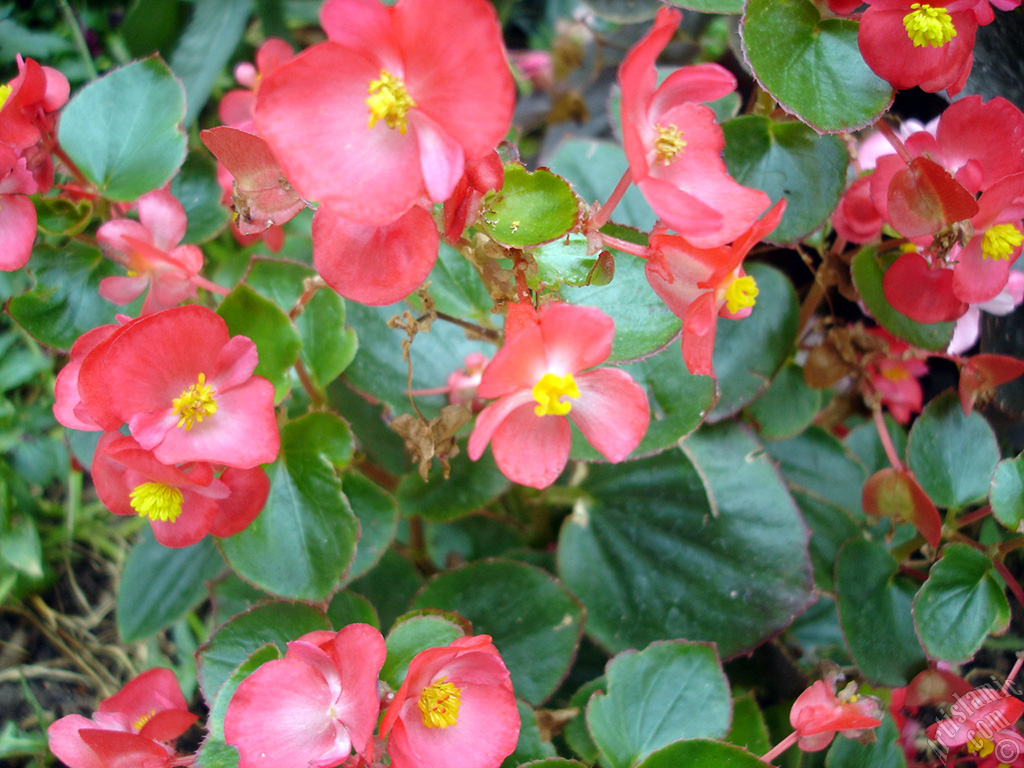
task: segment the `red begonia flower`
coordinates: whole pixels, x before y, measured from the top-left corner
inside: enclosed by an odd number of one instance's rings
[[[867,379],[865,383],[870,395],[877,396],[883,405],[887,407],[898,422],[904,425],[908,422],[912,413],[920,413],[923,401],[923,391],[918,378],[928,373],[927,365],[920,353],[916,353],[910,346],[883,329],[876,326],[868,331],[885,341],[885,349],[873,354],[865,366]]]
[[[855,181],[846,191],[832,215],[832,224],[838,235],[848,242],[860,244],[874,241],[880,237],[884,221],[873,202],[871,196],[871,176],[863,176]]]
[[[235,67],[235,78],[243,88],[230,90],[223,96],[218,106],[218,116],[224,125],[251,131],[257,92],[263,79],[295,55],[290,43],[278,38],[269,38],[258,48],[255,59],[255,66],[248,62],[242,62]]]
[[[721,156],[725,139],[711,109],[701,102],[717,99],[736,89],[734,75],[716,64],[704,64],[681,68],[657,87],[656,59],[672,37],[683,15],[676,9],[660,8],[652,29],[627,55],[620,66],[619,79],[622,89],[622,132],[624,149],[629,162],[631,176],[659,218],[697,247],[710,248],[732,241],[748,228],[771,202],[763,191],[743,187],[729,176]]]
[[[267,140],[291,182],[304,198],[321,202],[349,221],[378,226],[394,221],[422,199],[440,203],[449,197],[462,175],[466,161],[482,158],[505,137],[511,121],[515,95],[513,80],[505,59],[500,27],[493,6],[484,0],[401,0],[390,8],[374,0],[327,0],[321,11],[321,22],[329,38],[279,67],[262,81],[257,98],[255,123],[260,136]]]
[[[109,301],[119,305],[129,304],[149,288],[142,309],[143,314],[169,309],[196,295],[203,258],[202,251],[195,245],[178,245],[186,233],[187,221],[183,206],[173,195],[162,190],[155,190],[142,196],[138,202],[139,220],[117,219],[104,223],[97,232],[97,239],[109,257],[126,268],[130,275],[104,278],[100,283],[100,294]]]
[[[40,65],[32,59],[23,60],[19,54],[17,58],[19,73],[9,84],[0,87],[0,141],[19,150],[25,150],[40,142],[46,134],[52,132],[57,112],[68,100],[70,89],[67,79],[58,70]]]
[[[467,162],[465,171],[450,198],[444,202],[443,212],[445,240],[452,246],[458,241],[466,227],[473,225],[479,214],[480,204],[486,192],[502,188],[504,178],[504,166],[497,152],[492,152],[477,160]]]
[[[1024,361],[1007,355],[989,354],[977,354],[968,359],[961,369],[958,389],[960,404],[965,415],[969,415],[978,396],[1012,380],[1024,374]]]
[[[541,489],[554,482],[567,464],[571,443],[570,418],[590,444],[610,462],[621,462],[640,443],[649,423],[649,404],[644,390],[625,372],[612,368],[587,370],[603,362],[610,354],[614,331],[613,320],[598,309],[555,303],[534,314],[532,308],[518,305],[522,321],[484,371],[476,394],[483,399],[499,398],[480,413],[468,443],[469,458],[478,460],[490,442],[497,467],[513,482]]]
[[[112,766],[138,766],[142,768],[154,768],[168,766],[175,755],[170,743],[186,731],[198,717],[189,712],[176,678],[169,669],[157,668],[143,673],[132,680],[116,694],[102,701],[92,720],[79,715],[66,716],[53,723],[47,731],[50,750],[70,768],[108,768]]]
[[[926,259],[924,255],[915,251],[902,254],[887,270],[883,277],[883,292],[890,305],[900,313],[918,322],[925,323],[943,322],[960,318],[967,310],[969,305],[957,298],[953,290],[953,272],[934,259]]]
[[[646,272],[649,283],[673,313],[683,320],[682,353],[688,369],[692,374],[713,375],[712,359],[717,316],[739,319],[749,315],[758,292],[754,279],[743,272],[742,263],[749,250],[778,225],[785,208],[785,200],[780,200],[763,218],[755,222],[730,245],[709,249],[696,248],[683,237],[655,232],[651,234]]]
[[[405,679],[381,722],[380,733],[388,738],[387,749],[393,768],[495,768],[516,748],[520,727],[520,720],[509,673],[488,635],[458,638],[448,646],[422,651],[413,658]]]
[[[980,739],[991,740],[994,734],[1011,728],[1024,713],[1024,702],[1000,691],[988,688],[977,688],[957,698],[950,711],[950,716],[937,722],[927,729],[928,736],[936,740],[946,749],[956,749],[962,747],[981,747]]]
[[[216,477],[210,464],[202,463],[179,467],[162,464],[148,451],[142,449],[134,438],[108,431],[100,438],[90,471],[100,500],[112,513],[120,515],[137,515],[149,518],[156,540],[167,547],[185,547],[195,543],[209,533],[221,538],[233,535],[247,527],[261,511],[269,493],[269,480],[261,466],[248,469],[226,468]]]
[[[244,336],[231,337],[223,319],[205,307],[190,305],[144,316],[121,326],[91,349],[83,360],[77,376],[81,412],[100,428],[115,431],[127,422],[133,437],[162,463],[207,462],[244,469],[275,460],[281,442],[274,412],[274,385],[253,373],[259,357],[254,343]]]
[[[867,731],[881,725],[882,708],[878,699],[872,696],[836,694],[836,677],[830,677],[826,681],[818,680],[796,699],[790,713],[790,723],[799,735],[798,744],[800,749],[808,752],[821,750],[829,745],[837,732],[848,738],[858,738]]]
[[[360,756],[368,750],[379,713],[378,676],[386,656],[385,642],[379,631],[367,624],[350,624],[337,632],[317,631],[290,642],[284,658],[267,662],[241,682],[229,703],[224,721],[224,739],[239,750],[239,768],[325,768],[343,763],[353,752]]]
[[[37,228],[36,208],[28,196],[38,191],[38,185],[27,167],[25,159],[18,156],[16,152],[8,146],[0,144],[0,270],[11,271],[22,268],[30,258]]]

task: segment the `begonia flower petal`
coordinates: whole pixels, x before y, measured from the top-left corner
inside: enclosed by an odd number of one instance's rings
[[[571,431],[567,418],[559,416],[537,416],[534,411],[535,404],[527,403],[512,411],[498,426],[491,439],[492,452],[496,463],[501,472],[513,482],[540,489],[545,488],[553,483],[565,468],[571,447]]]
[[[569,416],[592,446],[607,459],[614,463],[622,461],[638,446],[646,432],[650,419],[648,398],[644,390],[626,372],[613,368],[604,368],[580,374],[576,379],[581,395],[579,399],[574,401]]]
[[[182,204],[170,193],[159,189],[148,193],[139,198],[138,203],[139,220],[152,237],[152,245],[163,251],[168,251],[177,246],[184,236],[187,228],[187,218]]]
[[[24,195],[1,195],[0,200],[0,270],[9,271],[20,269],[29,261],[36,235],[37,221],[36,209],[30,198]]]

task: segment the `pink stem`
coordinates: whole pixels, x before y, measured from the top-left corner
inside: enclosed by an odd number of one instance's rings
[[[760,760],[765,763],[769,763],[784,752],[790,747],[797,742],[799,735],[799,731],[794,731],[780,742],[768,752],[761,756]]]
[[[890,463],[893,468],[899,470],[904,470],[905,468],[899,457],[885,423],[881,408],[876,406],[873,410],[873,417],[883,448]]]
[[[619,238],[602,233],[598,233],[602,241],[603,245],[620,251],[626,253],[643,258],[648,257],[648,248]]]
[[[605,203],[601,206],[599,210],[592,220],[593,227],[598,230],[608,221],[612,212],[632,182],[632,177],[628,168]]]
[[[1024,591],[1013,575],[1009,571],[1003,563],[994,560],[993,564],[996,570],[1006,582],[1009,589],[1019,604],[1024,608]]]
[[[1018,652],[1017,658],[1015,663],[1003,684],[1001,691],[1005,696],[1009,691],[1015,678],[1024,664],[1024,654]]]
[[[906,164],[910,165],[914,158],[910,153],[901,139],[884,120],[880,120],[876,123],[880,131],[894,148],[897,153]]]
[[[225,296],[229,294],[230,290],[200,276],[196,276],[195,280],[196,285],[218,295]]]

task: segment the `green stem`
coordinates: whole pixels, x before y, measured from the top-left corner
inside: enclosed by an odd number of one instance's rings
[[[84,65],[89,80],[95,80],[98,76],[98,72],[87,45],[76,15],[67,0],[58,0],[63,12],[66,23],[70,26],[76,47]]]

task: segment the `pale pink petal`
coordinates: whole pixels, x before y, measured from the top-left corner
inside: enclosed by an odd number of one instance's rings
[[[382,66],[396,76],[400,73],[393,70],[402,68],[402,57],[399,52],[393,26],[393,11],[376,0],[327,0],[320,10],[320,23],[330,40],[370,56],[379,58]]]
[[[187,711],[188,707],[177,678],[173,671],[166,668],[158,667],[146,671],[132,679],[117,693],[101,702],[98,708],[98,712],[114,712],[123,713],[133,720],[169,709],[183,710]]]
[[[99,293],[104,299],[120,306],[129,304],[140,296],[148,287],[150,280],[149,275],[138,275],[134,276],[113,276],[101,279],[99,287]]]
[[[562,416],[536,416],[533,403],[528,403],[521,406],[508,415],[495,430],[491,441],[493,454],[498,467],[506,477],[519,484],[541,489],[550,485],[559,477],[567,462],[571,445],[571,432],[567,418]]]
[[[138,202],[139,221],[151,234],[153,245],[160,250],[166,252],[176,247],[186,233],[187,221],[183,206],[172,194],[158,189],[143,195]]]
[[[386,305],[403,299],[415,290],[428,276],[436,261],[439,244],[437,228],[429,212],[417,206],[411,208],[395,221],[381,226],[358,223],[325,205],[314,215],[313,228],[314,265],[325,281],[345,298],[371,305]]]
[[[737,81],[733,74],[718,64],[706,63],[679,68],[663,81],[656,91],[650,106],[650,115],[656,116],[673,107],[685,102],[707,102],[717,100],[737,89]]]
[[[100,226],[97,232],[97,239],[100,245],[107,251],[106,255],[115,261],[131,269],[136,266],[135,249],[130,241],[151,243],[151,234],[141,223],[131,219],[115,219]]]
[[[565,303],[547,304],[539,313],[539,322],[548,363],[546,371],[560,375],[567,373],[573,374],[601,363],[609,356],[614,338],[614,323],[611,318],[596,308],[577,306]]]
[[[582,397],[574,401],[569,416],[592,446],[611,462],[620,462],[634,450],[643,438],[650,420],[649,404],[645,391],[626,372],[613,368],[603,368],[581,374],[575,378]]]
[[[367,624],[358,623],[345,626],[338,633],[333,643],[334,656],[337,660],[342,694],[334,709],[337,719],[348,729],[353,749],[361,755],[369,745],[379,715],[378,676],[385,659],[387,651],[384,639],[377,629]]]
[[[414,110],[410,115],[411,130],[414,130],[419,143],[420,161],[427,197],[434,202],[442,202],[450,196],[463,174],[465,163],[465,158],[462,148],[422,111]]]
[[[246,336],[233,336],[224,346],[218,354],[211,377],[208,379],[217,391],[226,391],[244,382],[253,374],[258,363],[258,351],[254,342]]]
[[[517,391],[529,391],[548,371],[549,362],[540,325],[533,321],[508,337],[508,320],[506,326],[506,341],[502,349],[484,369],[477,391],[478,396],[484,399],[503,397]]]
[[[481,457],[492,438],[494,433],[504,420],[515,410],[527,403],[535,403],[530,389],[523,389],[504,397],[488,406],[477,416],[476,422],[468,443],[468,454],[472,460],[476,461]]]
[[[88,745],[83,741],[79,733],[83,729],[93,729],[97,727],[94,722],[80,715],[68,715],[57,720],[50,725],[47,731],[48,740],[50,751],[61,761],[71,768],[105,768],[104,763]]]
[[[342,686],[337,667],[333,659],[316,644],[307,640],[300,639],[288,643],[285,658],[300,661],[314,668],[322,675],[327,686],[331,700],[335,702],[342,692]],[[336,633],[329,633],[333,639]]]
[[[0,270],[11,271],[22,268],[28,261],[31,255],[36,233],[37,219],[35,207],[30,199],[23,195],[0,195]]]

